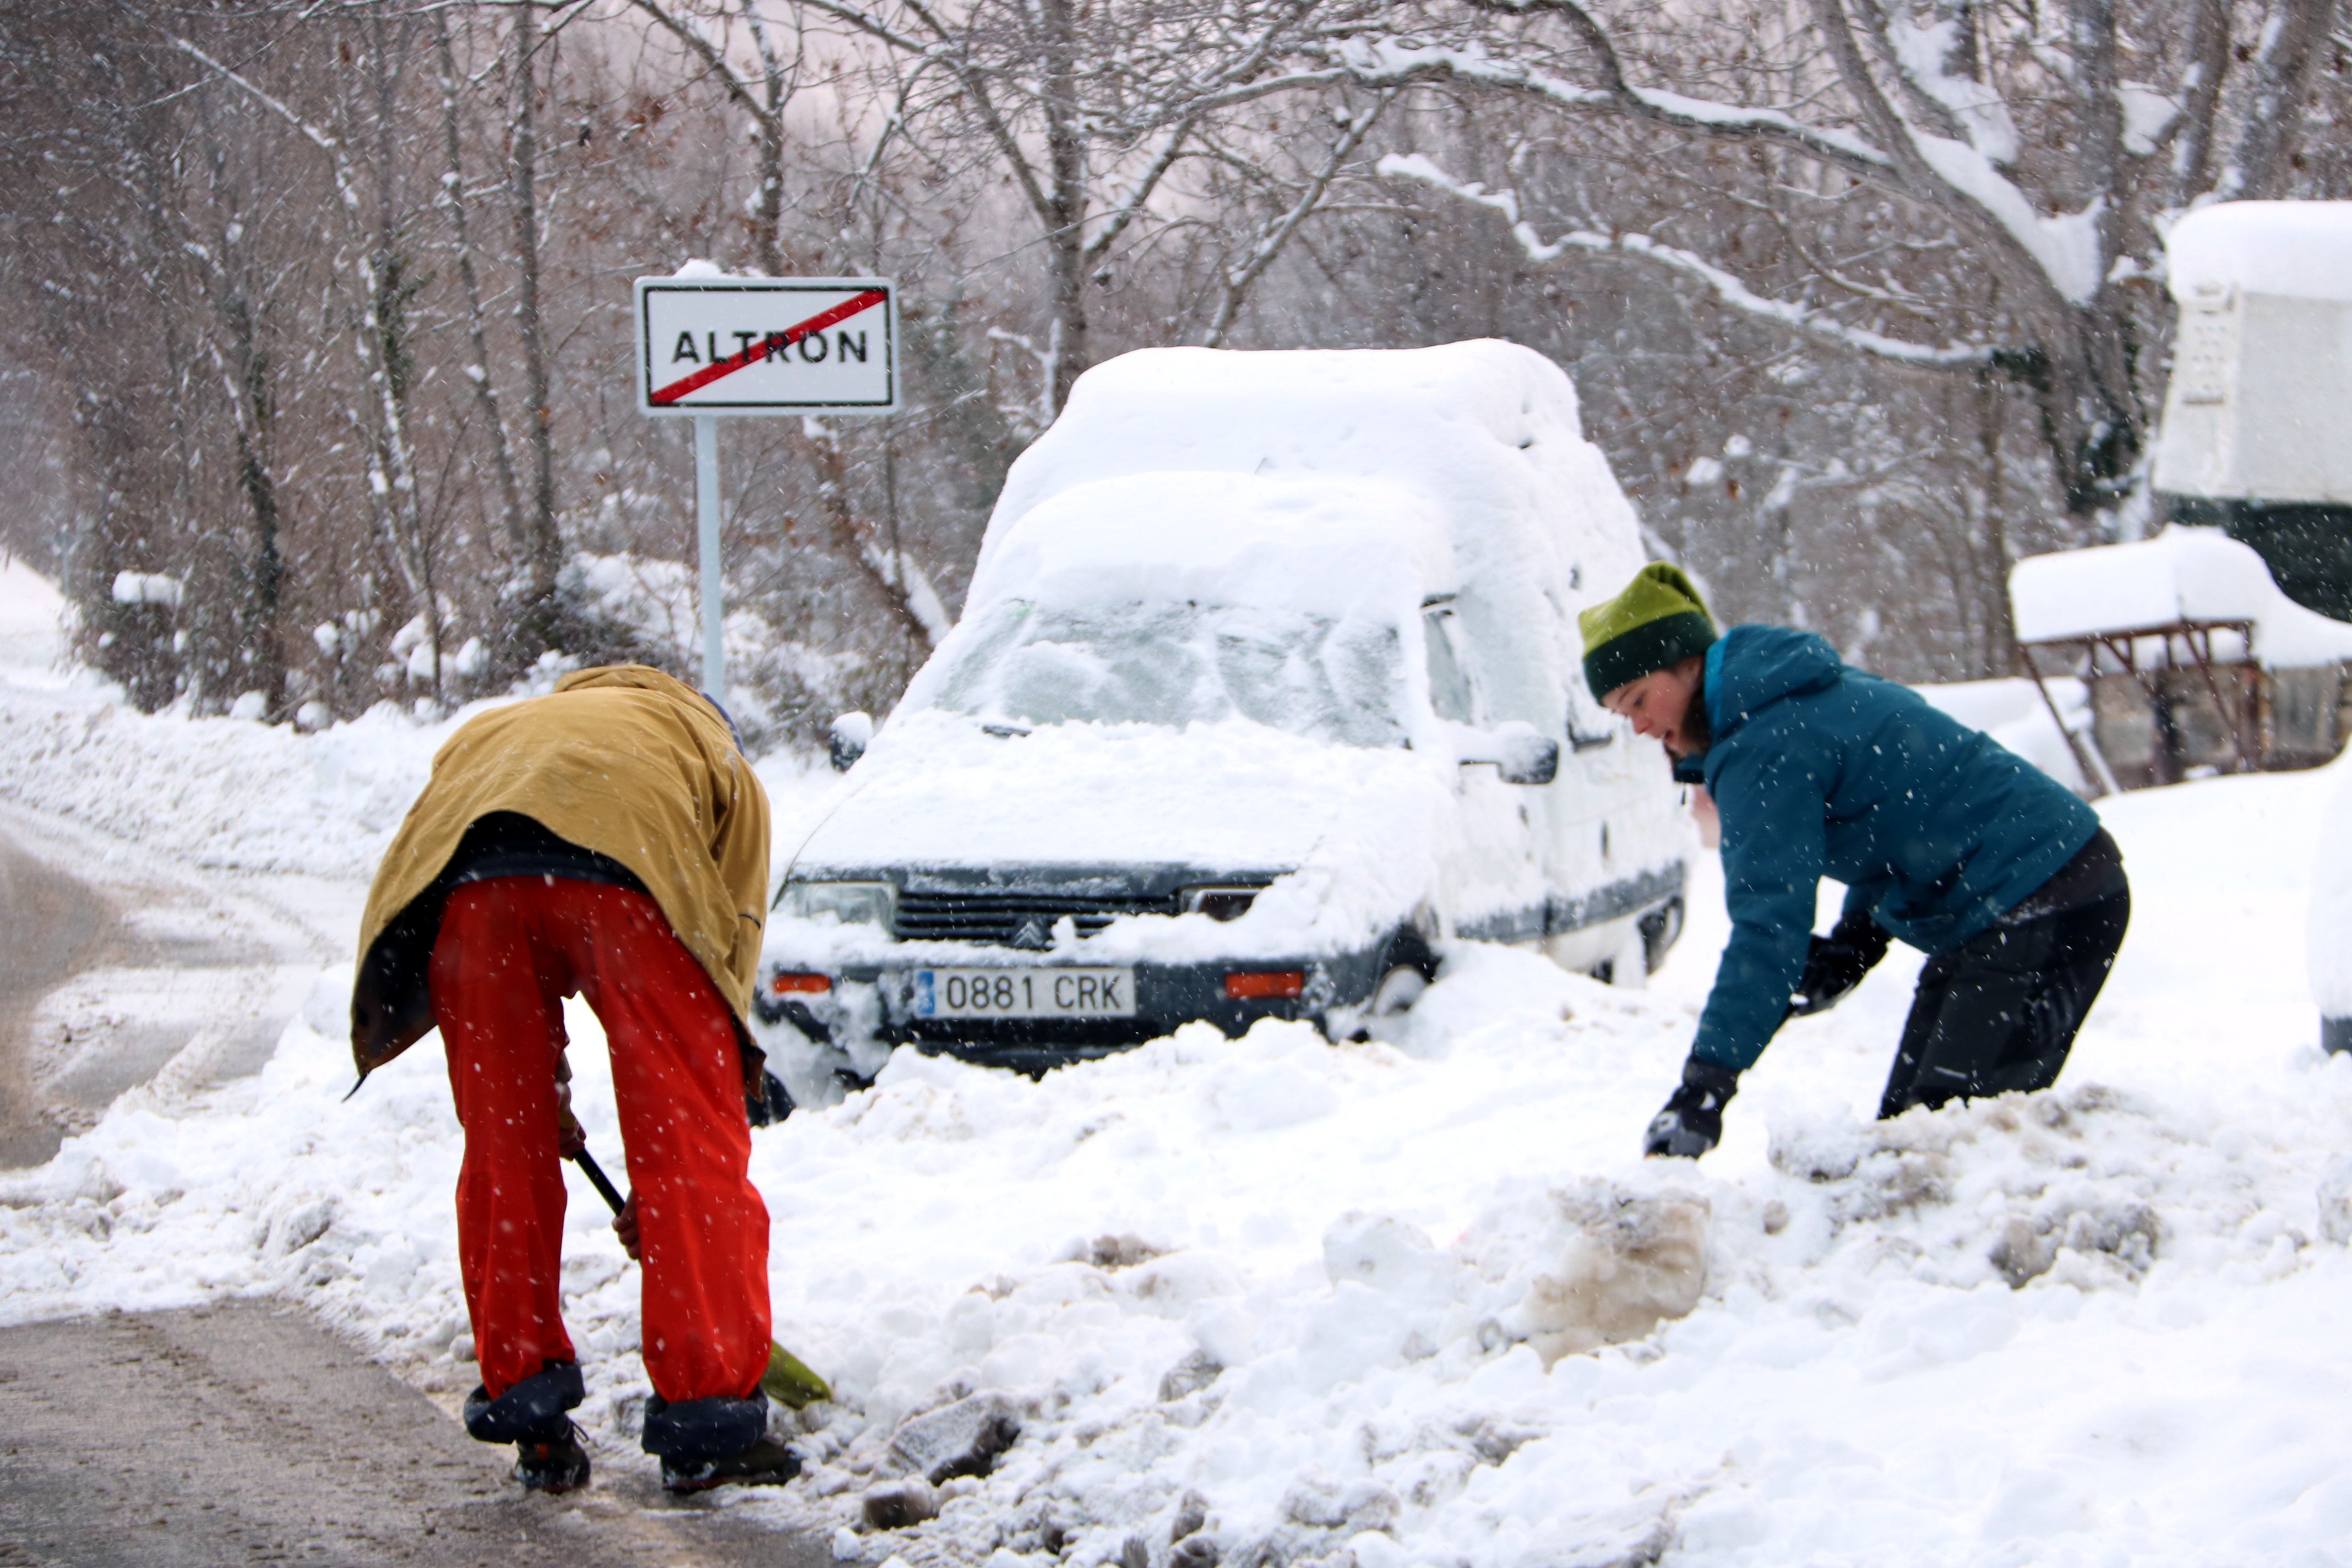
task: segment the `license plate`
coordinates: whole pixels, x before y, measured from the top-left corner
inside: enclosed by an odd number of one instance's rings
[[[1066,1018],[1129,1017],[1136,1014],[1131,967],[1039,967],[1018,968],[923,969],[913,972],[912,1010],[916,1016],[930,1018]]]

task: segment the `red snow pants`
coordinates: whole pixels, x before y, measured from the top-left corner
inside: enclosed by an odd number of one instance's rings
[[[734,1023],[727,1005],[646,894],[587,881],[526,875],[462,884],[447,897],[428,976],[466,1145],[457,1192],[460,1266],[484,1386],[493,1399],[552,1360],[576,1360],[559,1310],[561,1244],[567,1199],[559,1151],[558,1061],[566,1044],[560,999],[581,994],[606,1031],[628,1174],[638,1210],[643,1268],[642,1356],[654,1388],[667,1402],[750,1395],[766,1371],[771,1328],[767,1273],[769,1214],[748,1177],[750,1134]]]

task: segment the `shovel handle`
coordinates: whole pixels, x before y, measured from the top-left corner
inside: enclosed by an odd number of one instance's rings
[[[572,1157],[593,1185],[616,1215],[622,1212],[625,1200],[590,1152],[583,1148]]]

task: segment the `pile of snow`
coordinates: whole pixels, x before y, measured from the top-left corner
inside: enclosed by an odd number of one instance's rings
[[[2352,202],[2244,201],[2208,205],[2179,219],[2164,236],[2169,283],[2174,298],[2184,304],[2231,289],[2314,301],[2352,303]]]
[[[2252,657],[2267,668],[2305,668],[2352,659],[2352,626],[2294,604],[2278,587],[2254,549],[2214,529],[2173,525],[2151,540],[2028,557],[2011,568],[2010,593],[2016,636],[2024,644],[2139,632],[2184,622],[2248,622],[2253,626]],[[2243,659],[2247,652],[2234,635],[2221,634],[2213,639],[2216,658]]]

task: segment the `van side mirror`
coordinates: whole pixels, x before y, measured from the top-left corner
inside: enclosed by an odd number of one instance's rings
[[[837,772],[846,772],[862,757],[870,743],[874,731],[874,720],[865,711],[853,710],[835,716],[829,728],[829,757],[832,767]]]
[[[1541,785],[1551,784],[1557,777],[1560,754],[1560,743],[1524,721],[1509,721],[1487,731],[1458,731],[1456,752],[1460,764],[1496,764],[1502,782],[1515,784]]]

